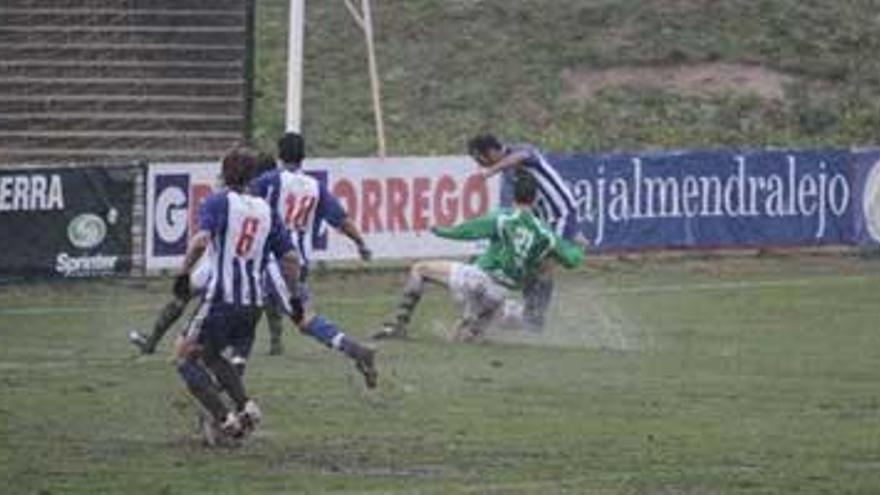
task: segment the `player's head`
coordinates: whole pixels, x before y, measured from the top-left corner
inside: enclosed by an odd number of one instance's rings
[[[287,132],[278,140],[278,157],[283,164],[290,165],[294,165],[299,166],[305,157],[305,145],[303,137],[299,134],[294,132]]]
[[[224,185],[232,189],[241,190],[255,177],[256,167],[256,154],[248,148],[243,146],[238,146],[226,153],[222,160],[222,174]]]
[[[254,176],[258,177],[264,173],[275,169],[277,165],[276,166],[276,161],[274,156],[269,153],[261,151],[262,152],[257,153],[256,160],[256,168]]]
[[[499,141],[497,137],[491,134],[481,134],[470,139],[467,144],[467,150],[469,155],[481,166],[486,167],[490,166],[500,160],[504,155],[504,145]]]
[[[515,175],[513,183],[513,195],[514,203],[521,206],[531,206],[535,201],[537,194],[537,182],[533,176],[529,173],[524,171],[518,171]]]

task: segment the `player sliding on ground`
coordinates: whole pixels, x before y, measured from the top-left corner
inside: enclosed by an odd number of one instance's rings
[[[492,214],[467,221],[451,228],[435,227],[432,232],[439,237],[461,240],[489,239],[489,248],[472,264],[444,260],[416,262],[413,266],[393,318],[374,338],[398,338],[406,336],[412,315],[423,294],[425,283],[431,281],[444,285],[463,306],[463,313],[454,336],[456,340],[469,341],[482,338],[488,326],[500,314],[508,289],[520,290],[525,283],[539,275],[551,259],[567,268],[579,267],[585,255],[580,247],[559,237],[532,213],[532,206],[537,194],[537,183],[529,174],[518,174],[513,183],[514,208],[500,210]]]
[[[576,243],[584,249],[590,244],[580,231],[577,224],[574,197],[560,175],[538,149],[530,145],[507,145],[498,140],[494,135],[487,134],[474,137],[468,143],[468,153],[480,166],[483,176],[487,178],[502,172],[509,179],[516,173],[529,173],[534,179],[537,186],[537,194],[532,209],[537,217],[543,221],[556,234],[562,238]],[[525,304],[523,315],[525,326],[528,330],[539,331],[544,327],[545,316],[551,302],[553,290],[553,263],[545,265],[539,274],[527,281],[523,289],[523,297]]]

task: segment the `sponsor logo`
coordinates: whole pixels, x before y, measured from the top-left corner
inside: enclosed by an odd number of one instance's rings
[[[799,162],[796,156],[787,155],[784,162],[771,168],[764,165],[748,165],[744,156],[733,156],[733,166],[690,173],[662,175],[650,173],[639,157],[632,158],[627,166],[615,167],[597,166],[597,176],[575,181],[571,187],[577,203],[578,220],[593,224],[595,231],[594,245],[601,246],[611,225],[642,221],[693,219],[772,219],[801,218],[812,223],[811,227],[813,239],[822,240],[828,233],[829,220],[845,216],[849,207],[852,195],[849,179],[839,170],[823,162],[806,164]]]
[[[437,177],[422,176],[374,178],[364,178],[359,181],[344,178],[334,181],[331,193],[341,200],[349,215],[356,223],[364,234],[393,232],[421,232],[438,225],[446,226],[484,214],[489,210],[492,200],[487,183],[481,176],[475,174],[464,178],[444,174]]]
[[[56,272],[66,277],[84,277],[104,275],[108,275],[114,273],[119,257],[115,256],[96,255],[92,256],[72,256],[67,253],[62,252],[57,255],[55,267]]]
[[[185,249],[189,200],[188,196],[189,186],[189,176],[185,174],[170,174],[156,177],[156,198],[154,203],[153,250],[155,255],[171,255],[182,254]]]
[[[873,165],[866,178],[863,195],[863,214],[867,231],[871,237],[876,242],[880,242],[880,160]]]
[[[80,249],[91,249],[101,244],[105,239],[107,232],[107,226],[102,218],[94,214],[88,213],[77,215],[68,225],[67,232],[68,238],[72,245]]]

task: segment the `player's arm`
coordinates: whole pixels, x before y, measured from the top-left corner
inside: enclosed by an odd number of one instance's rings
[[[198,231],[189,242],[180,273],[175,278],[173,289],[175,296],[181,299],[187,299],[190,294],[189,277],[198,260],[202,257],[211,241],[212,233],[218,231],[225,220],[227,204],[224,196],[218,194],[209,197],[200,205],[198,219]]]
[[[474,240],[491,238],[496,235],[497,223],[497,214],[491,214],[468,220],[451,227],[433,227],[432,232],[438,237],[456,240]]]
[[[584,249],[580,246],[574,243],[554,235],[555,241],[550,255],[560,264],[566,268],[575,268],[581,265],[584,259]]]
[[[494,164],[483,169],[482,173],[485,178],[489,178],[521,163],[529,157],[529,152],[526,150],[518,150],[510,153]]]
[[[359,255],[363,260],[368,261],[372,258],[372,252],[367,246],[360,231],[351,220],[337,198],[332,195],[322,184],[320,190],[320,194],[317,209],[317,218],[322,219],[349,238],[357,247]]]
[[[303,320],[304,310],[302,300],[300,299],[299,282],[300,265],[297,253],[293,245],[290,234],[283,225],[276,212],[272,212],[272,222],[267,240],[267,247],[278,259],[284,281],[292,297],[288,302],[290,306],[291,316],[295,323],[299,324]]]

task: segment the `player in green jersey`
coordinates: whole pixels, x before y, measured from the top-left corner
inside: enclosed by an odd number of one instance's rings
[[[487,327],[500,312],[508,289],[521,290],[524,284],[538,276],[550,260],[568,268],[575,268],[583,262],[584,253],[580,247],[554,233],[531,212],[537,191],[536,181],[529,174],[518,174],[514,182],[514,208],[499,210],[489,215],[470,220],[453,227],[435,227],[432,232],[439,237],[460,240],[489,239],[488,249],[471,264],[448,260],[420,261],[412,266],[404,291],[393,318],[374,338],[406,337],[408,323],[422,295],[426,281],[435,282],[447,287],[463,307],[463,314],[455,335],[457,340],[472,340],[482,337]]]

